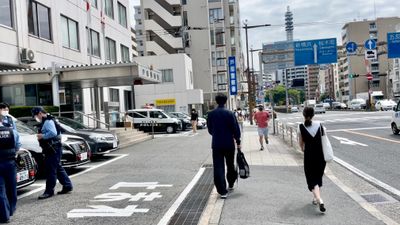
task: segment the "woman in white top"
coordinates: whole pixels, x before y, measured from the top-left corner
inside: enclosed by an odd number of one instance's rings
[[[304,168],[308,189],[312,192],[314,197],[313,202],[314,206],[318,204],[321,212],[325,212],[326,210],[320,194],[320,188],[322,185],[322,179],[324,172],[326,164],[324,159],[322,147],[321,136],[324,132],[323,128],[319,122],[312,121],[314,114],[314,109],[311,107],[305,107],[303,111],[303,115],[305,120],[304,123],[299,125],[299,140],[300,146],[304,154]]]

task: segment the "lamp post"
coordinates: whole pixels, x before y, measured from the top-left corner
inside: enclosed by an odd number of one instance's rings
[[[247,72],[247,76],[248,92],[249,110],[250,124],[253,125],[253,110],[255,105],[254,92],[252,85],[249,64],[249,55],[248,36],[248,29],[271,26],[271,24],[267,24],[248,26],[247,22],[247,20],[244,24],[243,30],[244,29],[245,29],[246,45],[246,50]]]

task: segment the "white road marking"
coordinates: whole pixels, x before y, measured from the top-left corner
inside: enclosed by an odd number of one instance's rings
[[[164,215],[160,221],[159,221],[158,225],[167,225],[170,220],[178,208],[182,203],[194,186],[198,181],[202,175],[204,173],[205,169],[203,166],[202,168],[200,168],[198,172],[192,180],[186,187],[180,195],[169,209]]]
[[[362,146],[367,147],[368,145],[353,141],[350,140],[346,138],[334,136],[331,136],[334,138],[340,141],[341,144],[351,145],[355,146],[353,145],[358,145]]]
[[[149,190],[154,190],[155,188],[164,187],[171,187],[174,185],[168,184],[159,184],[159,182],[120,182],[116,184],[109,188],[111,190],[115,190],[121,188],[145,188]]]
[[[150,209],[140,208],[138,210],[137,205],[129,205],[125,208],[115,208],[104,205],[89,205],[87,206],[92,208],[90,209],[74,209],[67,213],[67,218],[73,218],[94,217],[128,217],[132,215],[134,213],[147,213]]]
[[[90,168],[76,174],[69,176],[71,178],[84,174],[93,170],[106,165],[123,158],[129,155],[127,154],[108,154],[108,156],[119,156],[115,158],[100,164],[90,167]],[[39,188],[32,190],[19,196],[18,195],[18,199],[21,199],[36,193],[41,191],[45,189],[45,184],[41,184]],[[38,184],[34,185],[33,183],[33,186],[40,185]]]
[[[331,130],[327,130],[328,133],[333,132],[340,132],[351,131],[366,130],[370,130],[385,129],[390,129],[392,128],[388,126],[386,127],[374,127],[358,128],[342,129]]]
[[[377,179],[358,169],[346,162],[339,158],[335,157],[334,160],[336,162],[343,166],[357,175],[361,177],[369,182],[378,186],[384,189],[390,193],[397,196],[397,199],[400,199],[400,190],[397,189]]]

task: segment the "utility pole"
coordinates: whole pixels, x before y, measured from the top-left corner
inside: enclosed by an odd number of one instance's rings
[[[250,65],[249,59],[249,55],[248,36],[248,29],[251,29],[261,27],[271,26],[271,24],[267,24],[259,25],[248,26],[247,21],[244,24],[243,30],[244,29],[245,29],[246,45],[246,52],[247,70],[246,68],[247,74],[248,94],[249,114],[250,120],[250,124],[253,125],[253,110],[255,106],[255,99],[252,81],[252,77],[250,73],[250,68],[249,63]]]

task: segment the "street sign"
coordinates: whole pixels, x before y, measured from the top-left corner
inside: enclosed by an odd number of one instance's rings
[[[336,38],[332,38],[330,39],[322,39],[316,40],[298,41],[294,42],[294,48],[295,66],[307,65],[318,64],[322,64],[337,63],[337,45]]]
[[[375,49],[373,50],[365,50],[365,59],[368,60],[376,60],[377,58],[377,50]]]
[[[354,42],[348,42],[346,45],[347,56],[348,55],[355,55],[356,53],[357,48],[357,44]]]
[[[365,41],[364,47],[369,50],[376,49],[376,41],[372,39],[369,39]]]
[[[388,58],[400,58],[400,32],[396,32],[398,33],[387,33],[388,53]]]
[[[230,56],[228,59],[229,72],[229,76],[230,82],[229,81],[230,89],[230,95],[237,95],[237,85],[236,68],[236,63],[235,56]]]
[[[368,73],[367,76],[367,78],[369,81],[373,79],[373,77],[371,73]]]

